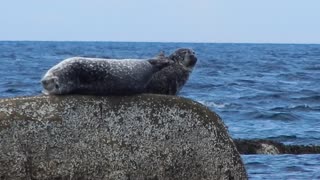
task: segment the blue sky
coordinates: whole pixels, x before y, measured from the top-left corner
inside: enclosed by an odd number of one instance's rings
[[[35,40],[76,41],[145,41],[168,42],[248,42],[269,43],[320,43],[320,0],[193,0],[49,0],[1,0],[0,7],[0,40]]]

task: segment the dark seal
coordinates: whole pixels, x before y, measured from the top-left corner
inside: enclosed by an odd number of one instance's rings
[[[105,95],[126,95],[140,93],[144,92],[147,85],[151,79],[153,74],[165,67],[173,63],[173,61],[166,58],[162,58],[146,60],[128,59],[119,60],[113,59],[85,58],[83,57],[75,57],[64,60],[50,69],[48,71],[42,79],[41,82],[44,89],[43,94],[50,94],[58,95],[67,94],[82,94]]]
[[[146,90],[147,93],[174,95],[178,94],[179,92],[187,81],[197,61],[197,59],[193,50],[186,48],[180,48],[170,55],[168,58],[174,61],[174,63],[153,74],[151,81],[148,84]],[[167,59],[162,51],[155,59],[163,60]]]

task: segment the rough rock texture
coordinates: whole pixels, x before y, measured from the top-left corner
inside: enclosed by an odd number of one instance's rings
[[[224,125],[219,117],[204,106],[187,99],[172,96],[154,95],[140,95],[136,96],[116,97],[82,96],[46,96],[5,99],[0,100],[0,179],[155,179],[246,179],[247,175],[242,161],[238,152]]]
[[[238,151],[242,154],[320,154],[320,146],[310,145],[285,145],[285,144],[270,140],[262,139],[254,139],[250,140],[242,139],[235,139],[234,141],[237,147]]]

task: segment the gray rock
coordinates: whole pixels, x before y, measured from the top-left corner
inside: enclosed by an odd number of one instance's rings
[[[0,99],[0,179],[198,179],[247,179],[246,171],[240,156],[221,119],[207,108],[193,101],[175,96],[153,95],[121,96],[115,97],[75,96],[45,96],[5,99]]]
[[[234,139],[234,142],[239,152],[239,153],[244,154],[320,154],[320,146],[318,145],[287,145],[273,140],[265,139]]]

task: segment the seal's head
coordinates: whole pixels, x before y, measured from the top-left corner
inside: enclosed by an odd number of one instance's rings
[[[67,74],[63,71],[62,71],[60,67],[58,68],[55,66],[47,72],[41,80],[41,83],[44,89],[42,92],[43,93],[47,95],[52,94],[58,95],[61,94],[65,94],[71,92],[73,89],[75,84],[74,83],[76,82],[71,81],[71,79],[70,74],[68,77]]]
[[[182,48],[178,49],[169,56],[169,59],[173,60],[174,62],[179,63],[183,65],[187,68],[191,70],[192,70],[195,65],[197,61],[197,59],[195,55],[195,53],[192,49],[186,48]]]
[[[46,77],[42,78],[41,83],[44,89],[42,92],[47,95],[50,94],[59,94],[60,90],[59,92],[60,85],[59,87],[59,82],[57,77],[52,77],[44,76]]]

